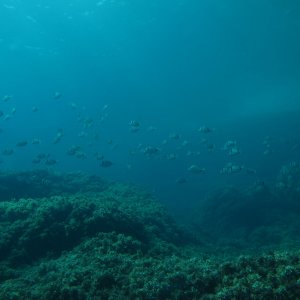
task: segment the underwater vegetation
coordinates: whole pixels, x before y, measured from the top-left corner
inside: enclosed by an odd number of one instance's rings
[[[236,248],[266,246],[284,244],[299,245],[300,221],[299,217],[300,211],[300,165],[294,162],[282,167],[275,183],[273,186],[260,181],[255,183],[246,189],[237,188],[232,186],[222,188],[212,193],[201,205],[195,217],[194,224],[196,227],[201,229],[216,239],[224,241],[229,238],[232,244],[235,244]]]
[[[136,187],[115,182],[107,182],[98,177],[77,173],[64,174],[41,171],[1,174],[0,183],[1,198],[0,209],[0,299],[283,299],[299,299],[300,295],[299,204],[300,167],[296,162],[283,167],[278,176],[277,182],[272,186],[259,182],[245,190],[232,187],[221,189],[208,196],[195,214],[192,227],[179,225],[160,203],[149,194]]]
[[[72,194],[77,192],[100,191],[106,187],[107,183],[99,177],[85,174],[80,172],[72,173],[68,173],[61,176],[59,172],[50,172],[46,170],[38,169],[40,170],[34,170],[15,173],[0,172],[0,201],[23,198],[37,198],[56,195]]]

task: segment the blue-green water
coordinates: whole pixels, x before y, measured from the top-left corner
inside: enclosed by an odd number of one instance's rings
[[[13,149],[14,155],[2,157],[1,170],[42,168],[44,164],[33,164],[32,160],[40,153],[50,154],[58,163],[50,168],[66,171],[80,170],[119,180],[126,180],[145,185],[150,189],[158,191],[167,199],[174,192],[188,194],[192,198],[201,186],[212,187],[217,183],[254,180],[242,172],[237,176],[220,176],[219,171],[229,162],[255,169],[257,178],[272,177],[283,164],[299,159],[300,65],[300,7],[298,1],[225,1],[94,1],[20,1],[6,0],[0,6],[1,29],[0,34],[1,85],[0,97],[11,96],[10,100],[1,102],[1,150]],[[231,158],[221,149],[228,140],[236,140],[241,154]],[[85,159],[77,159],[65,154],[72,145],[80,146]],[[112,168],[101,168],[95,157],[95,152],[113,162]],[[206,174],[194,175],[186,171],[192,163],[206,169]],[[149,146],[159,148],[158,154],[147,158],[142,151]],[[129,124],[133,119],[141,124],[138,132],[132,133]],[[202,126],[212,127],[213,133],[203,134],[196,131]],[[188,183],[179,187],[174,184],[182,176]],[[59,130],[63,136],[58,144],[52,144]],[[16,143],[25,140],[29,143],[23,147],[15,147]],[[204,139],[214,148],[208,152]],[[266,147],[263,143],[266,136],[271,138]],[[41,144],[31,145],[33,139],[38,139]],[[179,135],[179,139],[169,139],[174,133]],[[60,99],[54,99],[55,92],[61,94]]]
[[[263,0],[259,1],[183,0],[45,0],[41,1],[3,0],[0,4],[0,292],[0,299],[150,299],[299,299],[300,163],[300,1]]]

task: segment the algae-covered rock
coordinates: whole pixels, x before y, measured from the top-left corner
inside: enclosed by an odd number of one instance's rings
[[[282,200],[275,190],[261,183],[257,183],[246,190],[231,188],[220,189],[207,199],[197,217],[198,226],[211,235],[212,240],[206,239],[210,244],[199,243],[199,239],[192,239],[193,234],[182,230],[155,198],[138,188],[123,184],[104,182],[99,178],[80,175],[54,175],[47,172],[49,190],[40,191],[38,180],[34,184],[30,179],[24,197],[10,197],[8,192],[0,203],[0,300],[75,299],[91,300],[100,299],[120,300],[125,299],[198,299],[202,300],[239,299],[296,299],[300,297],[300,256],[297,240],[300,230],[298,214],[282,204]],[[281,245],[276,251],[259,247],[267,243]],[[218,242],[222,239],[227,239],[226,244]],[[242,250],[249,253],[241,256]],[[294,241],[287,249],[288,242]],[[251,252],[251,248],[255,248],[255,253]],[[29,191],[31,182],[33,190]]]
[[[296,299],[300,294],[299,278],[300,274],[300,252],[273,252],[257,256],[240,256],[236,258],[228,257],[219,258],[212,255],[208,257],[197,251],[181,251],[175,248],[166,255],[154,256],[144,252],[142,243],[135,238],[112,232],[110,233],[99,233],[94,237],[86,240],[56,259],[45,259],[34,265],[23,270],[22,274],[14,274],[14,278],[0,283],[0,299],[51,299],[146,299],[209,299],[213,300],[226,299],[264,299],[268,300],[279,299]]]
[[[269,223],[269,214],[270,210],[273,210],[277,200],[268,187],[263,184],[257,184],[247,190],[240,189],[233,187],[227,187],[218,189],[208,196],[201,206],[199,212],[199,221],[203,223],[209,230],[225,234],[234,231],[238,229],[249,230]]]
[[[277,188],[280,190],[286,191],[291,191],[300,192],[300,164],[295,162],[286,165],[282,167],[277,178]]]
[[[247,188],[230,187],[223,187],[214,191],[201,203],[199,210],[195,213],[194,222],[195,228],[202,232],[206,232],[212,239],[233,245],[239,248],[256,247],[285,244],[289,244],[300,245],[300,194],[298,194],[300,173],[300,168],[298,164],[293,163],[282,168],[279,174],[278,179],[277,186],[259,181]],[[285,184],[278,188],[278,182]]]
[[[51,172],[44,170],[34,170],[30,171],[5,173],[4,172],[0,173],[0,201],[23,198],[32,198],[47,197],[55,195],[70,194],[78,192],[102,191],[107,187],[108,183],[99,177],[85,174],[80,172],[74,173],[63,173],[65,174]]]
[[[86,238],[94,236],[100,232],[115,232],[133,237],[147,245],[151,245],[156,238],[171,242],[180,243],[184,240],[183,234],[173,220],[158,203],[148,195],[128,186],[119,184],[111,184],[107,189],[101,192],[79,193],[72,195],[47,197],[49,198],[26,199],[22,198],[18,200],[4,201],[0,203],[0,228],[1,232],[0,243],[0,260],[8,260],[14,264],[28,263],[46,255],[58,256],[63,251],[71,249]]]
[[[293,162],[289,164],[282,167],[277,178],[276,186],[276,190],[280,197],[285,200],[284,203],[284,209],[288,209],[296,211],[300,214],[300,200],[299,202],[300,195],[300,163]]]

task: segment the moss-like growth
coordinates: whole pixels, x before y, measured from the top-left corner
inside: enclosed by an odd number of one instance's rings
[[[293,210],[294,193],[285,194],[290,204],[285,204],[276,188],[272,189],[260,183],[242,191],[238,189],[228,188],[217,191],[202,207],[201,213],[197,215],[198,226],[207,231],[213,239],[208,244],[200,243],[189,233],[182,230],[160,204],[148,194],[132,186],[105,182],[96,177],[44,173],[36,173],[32,181],[23,174],[14,179],[12,175],[2,176],[3,195],[0,207],[0,299],[10,300],[65,299],[146,299],[200,299],[204,300],[259,299],[298,299],[300,295],[300,255],[297,239],[300,231],[297,210]],[[25,196],[11,197],[12,185],[15,181],[26,185]],[[277,250],[258,251],[257,246],[276,245]],[[40,188],[40,179],[47,177],[49,190]],[[255,255],[248,250],[255,247]],[[221,237],[227,242],[220,243]]]
[[[183,233],[161,206],[147,195],[125,185],[111,184],[106,190],[96,193],[82,193],[71,196],[54,196],[47,198],[11,200],[0,203],[0,212],[1,216],[0,225],[1,234],[0,241],[0,260],[6,259],[11,263],[18,265],[31,262],[46,255],[59,256],[62,251],[71,249],[86,238],[95,236],[100,232],[115,232],[134,237],[145,245],[144,250],[149,250],[156,239],[161,239],[168,242],[182,243],[184,239]]]
[[[258,256],[243,256],[233,259],[220,258],[213,256],[207,257],[197,252],[179,251],[179,248],[168,249],[168,254],[164,251],[158,256],[153,256],[149,253],[145,253],[141,242],[134,238],[112,232],[113,233],[100,233],[94,237],[83,242],[72,250],[63,254],[58,259],[46,259],[34,266],[24,269],[21,276],[16,272],[7,270],[6,273],[12,272],[14,278],[3,282],[0,286],[0,299],[118,299],[246,299],[296,299],[300,294],[300,253],[274,252]]]
[[[63,174],[50,172],[46,170],[33,170],[31,171],[12,173],[0,173],[0,201],[23,198],[34,198],[47,197],[57,195],[73,194],[79,192],[103,191],[109,184],[109,183],[96,176],[91,176],[80,172]]]
[[[300,168],[296,163],[283,167],[278,177],[278,181],[276,186],[267,185],[263,182],[256,182],[247,189],[242,189],[234,187],[229,187],[221,188],[215,191],[203,201],[198,211],[195,215],[194,220],[195,228],[207,233],[212,239],[229,244],[238,248],[255,248],[265,246],[276,246],[284,244],[289,245],[300,246],[300,210],[298,186],[300,175]],[[284,186],[280,185],[284,181]]]

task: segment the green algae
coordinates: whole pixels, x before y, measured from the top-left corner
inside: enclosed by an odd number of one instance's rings
[[[229,188],[217,191],[208,203],[202,206],[202,212],[197,215],[198,226],[205,226],[210,238],[204,237],[201,232],[189,231],[176,223],[159,202],[141,189],[128,185],[103,181],[99,178],[78,174],[54,174],[42,172],[34,175],[30,192],[30,176],[16,174],[20,183],[25,177],[27,184],[26,196],[9,198],[7,192],[0,203],[0,300],[34,299],[207,299],[298,299],[300,295],[300,251],[297,243],[298,231],[297,210],[282,209],[281,193],[264,185],[256,184],[245,191]],[[256,213],[256,223],[247,222],[237,214]],[[46,177],[50,188],[41,193],[39,182]],[[0,184],[5,191],[13,190],[11,182],[4,179]],[[293,192],[289,192],[289,208],[292,201],[297,201]],[[79,185],[85,185],[80,189],[75,188]],[[293,169],[291,176],[297,172]]]
[[[300,263],[299,252],[275,252],[257,256],[241,256],[233,260],[226,261],[214,256],[208,258],[198,253],[182,253],[175,249],[166,254],[163,250],[160,256],[153,256],[143,253],[143,244],[134,238],[115,233],[100,233],[95,237],[83,242],[69,252],[62,254],[59,258],[44,260],[37,265],[25,269],[20,277],[4,281],[1,286],[0,295],[3,299],[296,299],[300,291]]]
[[[285,173],[284,178],[288,177],[290,182],[294,182],[294,185],[290,185],[288,191],[278,190],[278,182],[282,182],[283,178],[282,171],[280,173],[279,180],[274,186],[265,184],[264,182],[257,182],[245,189],[238,188],[231,186],[219,188],[211,194],[199,205],[199,209],[194,215],[194,223],[195,227],[210,236],[212,240],[216,240],[221,243],[235,245],[238,249],[249,248],[275,247],[282,246],[287,247],[300,246],[300,221],[299,196],[295,190],[298,188],[298,179],[300,172],[295,172],[295,168],[283,168]],[[287,170],[292,171],[286,175]]]

